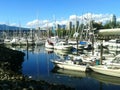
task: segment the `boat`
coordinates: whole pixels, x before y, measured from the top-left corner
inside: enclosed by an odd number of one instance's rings
[[[56,36],[48,38],[45,42],[45,47],[48,48],[54,48],[54,46],[56,43],[57,41],[58,43],[58,38],[59,37]]]
[[[4,40],[4,44],[11,44],[10,41],[11,43],[11,39],[9,38],[5,38]]]
[[[45,42],[43,39],[39,38],[38,37],[35,41],[35,45],[43,45]]]
[[[30,45],[34,45],[35,44],[33,39],[29,37],[28,39],[27,37],[27,43]]]
[[[72,46],[68,44],[68,43],[64,41],[61,41],[59,42],[54,45],[54,49],[61,50],[65,50],[70,51],[72,48]]]
[[[108,41],[108,46],[111,47],[117,48],[120,47],[120,40],[118,39],[112,39]]]
[[[78,43],[74,40],[68,40],[69,45],[70,45],[74,48],[79,50],[83,50],[84,49],[84,45],[78,44],[80,43],[76,44]]]
[[[13,37],[13,39],[9,42],[13,45],[18,45],[19,43],[19,38],[15,37]]]
[[[104,40],[104,44],[106,44],[107,48],[111,51],[120,51],[120,40],[118,39],[112,39],[110,40],[105,42]]]
[[[57,60],[51,60],[51,62],[53,62],[55,66],[56,67],[64,69],[76,71],[81,71],[86,72],[88,71],[87,67],[88,69],[88,65],[87,64],[83,64],[85,63],[80,60],[73,60],[69,59],[71,60],[65,60],[59,59]]]
[[[109,76],[120,77],[120,66],[118,67],[119,66],[106,65],[95,65],[93,66],[89,66],[89,68],[90,68],[95,72],[102,74],[104,74]]]
[[[103,62],[102,60],[103,64],[108,65],[120,67],[120,54],[116,55],[114,58],[103,60]]]
[[[20,37],[19,44],[22,45],[26,45],[27,43],[27,39],[23,37],[21,39]]]
[[[84,46],[84,50],[91,50],[93,48],[92,43],[93,42],[87,41],[80,41],[79,44],[83,46]]]

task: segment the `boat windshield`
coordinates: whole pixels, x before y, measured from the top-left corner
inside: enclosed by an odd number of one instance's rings
[[[120,43],[120,40],[116,40],[116,43]]]
[[[120,65],[120,57],[116,57],[112,62],[113,63],[119,63]]]

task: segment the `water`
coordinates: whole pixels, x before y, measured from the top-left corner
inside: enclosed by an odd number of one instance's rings
[[[23,62],[22,69],[22,73],[25,75],[32,77],[32,79],[37,80],[45,80],[45,81],[59,84],[63,84],[68,86],[73,87],[77,90],[120,90],[120,78],[112,77],[99,74],[93,72],[91,73],[78,72],[54,68],[54,66],[52,62],[50,62],[51,59],[55,59],[60,57],[65,58],[68,53],[59,53],[58,52],[56,53],[51,50],[45,50],[44,46],[36,46],[31,49],[29,47],[27,52],[26,47],[24,47],[26,48],[21,50],[26,54],[24,58],[26,60]],[[59,55],[61,54],[61,56],[57,56]],[[62,56],[63,54],[65,55],[63,56]]]

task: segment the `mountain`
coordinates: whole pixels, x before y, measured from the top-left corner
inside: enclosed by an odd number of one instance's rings
[[[30,30],[30,28],[19,27],[15,26],[11,26],[4,24],[0,24],[0,30],[21,30],[19,29],[24,30]]]

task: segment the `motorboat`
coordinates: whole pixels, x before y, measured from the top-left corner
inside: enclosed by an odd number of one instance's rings
[[[65,60],[59,59],[57,60],[51,60],[51,62],[53,62],[55,66],[56,67],[69,70],[76,71],[81,71],[85,72],[89,70],[87,69],[89,65],[85,64],[83,64],[85,63],[80,60]]]
[[[64,41],[61,41],[59,42],[54,45],[54,49],[61,50],[71,50],[72,48],[72,46],[68,44],[68,43]]]
[[[120,77],[120,66],[118,67],[119,66],[106,65],[95,65],[93,66],[89,66],[93,71],[101,74],[104,74],[109,76]]]
[[[74,48],[79,50],[84,49],[84,45],[79,44],[79,42],[77,45],[77,41],[73,40],[68,40],[69,45],[70,45]]]

